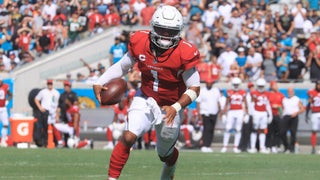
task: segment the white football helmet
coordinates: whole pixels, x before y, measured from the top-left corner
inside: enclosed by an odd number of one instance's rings
[[[259,78],[256,82],[257,89],[259,92],[263,92],[265,89],[266,83],[265,79],[261,78]]]
[[[174,47],[179,43],[180,39],[180,34],[183,28],[183,19],[181,14],[175,7],[167,5],[162,5],[164,6],[159,6],[155,12],[154,13],[150,22],[151,26],[151,32],[150,36],[151,40],[154,44],[160,48],[164,49],[168,49]]]
[[[232,88],[233,90],[238,91],[240,88],[240,86],[242,82],[240,78],[236,77],[231,80]]]

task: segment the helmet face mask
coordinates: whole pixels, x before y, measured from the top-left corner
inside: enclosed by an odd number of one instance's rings
[[[261,79],[258,79],[256,83],[257,87],[257,89],[259,92],[263,92],[265,89],[266,81],[264,79],[260,78]]]
[[[237,77],[233,78],[231,82],[233,90],[238,91],[240,89],[241,79]]]
[[[150,36],[151,40],[154,44],[160,48],[164,49],[168,49],[174,47],[179,44],[180,38],[180,34],[183,28],[183,21],[181,13],[174,7],[172,6],[164,5],[166,6],[161,6],[157,9],[153,15],[150,23],[151,25],[151,31]]]

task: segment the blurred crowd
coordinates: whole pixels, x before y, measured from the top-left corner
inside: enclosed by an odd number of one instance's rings
[[[289,1],[285,5],[281,1],[257,0],[250,1],[244,0],[185,0],[181,1],[171,0],[99,0],[95,1],[87,0],[24,0],[20,1],[4,0],[0,8],[0,42],[1,46],[0,67],[0,72],[9,72],[19,66],[32,61],[44,54],[50,54],[82,39],[101,32],[110,27],[122,25],[131,26],[148,25],[154,11],[160,4],[168,4],[176,6],[181,12],[184,18],[186,27],[183,36],[188,41],[196,45],[202,53],[202,61],[198,66],[203,81],[210,76],[220,81],[228,81],[233,77],[239,77],[245,81],[253,81],[261,77],[265,78],[267,81],[276,80],[284,82],[291,81],[298,82],[306,79],[311,80],[320,78],[320,39],[319,2],[311,0],[297,1]],[[126,38],[121,38],[121,43],[126,43]]]

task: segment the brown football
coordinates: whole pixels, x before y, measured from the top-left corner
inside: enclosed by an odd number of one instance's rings
[[[116,78],[105,84],[104,87],[105,87],[109,88],[106,90],[102,90],[100,95],[101,97],[101,104],[104,105],[112,105],[116,104],[121,101],[121,100],[124,96],[127,89],[127,83],[124,79],[120,78]]]

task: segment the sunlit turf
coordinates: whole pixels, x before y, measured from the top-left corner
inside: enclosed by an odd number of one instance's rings
[[[205,154],[198,151],[181,151],[175,176],[175,180],[205,180],[228,179],[287,179],[292,180],[297,179],[301,180],[316,179],[320,178],[320,155],[300,154],[251,154],[243,153],[239,154],[227,153],[226,154],[216,153]],[[17,179],[38,180],[55,179],[59,180],[98,179],[107,179],[107,168],[111,151],[101,150],[49,149],[30,149],[0,148],[0,179]],[[123,170],[120,180],[155,180],[160,179],[160,175],[162,164],[154,150],[134,150],[131,154],[127,164]]]

